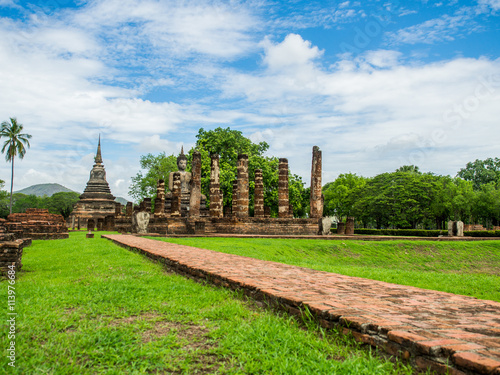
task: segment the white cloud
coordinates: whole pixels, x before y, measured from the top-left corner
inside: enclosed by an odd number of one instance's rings
[[[432,44],[445,41],[452,41],[458,37],[469,34],[480,29],[479,25],[473,20],[474,12],[472,8],[463,7],[452,16],[445,14],[438,18],[428,20],[422,23],[401,29],[396,32],[386,33],[390,42],[398,44],[402,43],[411,44],[421,43],[428,44]]]
[[[479,5],[486,6],[490,7],[492,10],[496,11],[500,9],[500,0],[480,0],[478,1]]]
[[[301,36],[296,34],[288,34],[282,43],[276,44],[271,43],[267,38],[262,43],[265,50],[265,54],[264,61],[270,70],[276,70],[285,69],[291,67],[301,67],[310,64],[315,59],[321,56],[322,52],[315,46],[311,46],[311,42],[303,40]]]

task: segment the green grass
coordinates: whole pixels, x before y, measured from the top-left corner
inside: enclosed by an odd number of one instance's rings
[[[0,370],[10,374],[198,374],[228,373],[233,374],[410,374],[411,370],[400,363],[393,364],[354,343],[352,339],[332,333],[327,334],[311,322],[307,330],[293,318],[262,309],[235,292],[195,282],[167,271],[161,266],[136,253],[123,249],[104,239],[86,239],[83,232],[71,233],[68,240],[34,241],[32,246],[24,249],[22,272],[17,273],[16,287],[16,368],[8,368],[6,355],[1,356]],[[7,282],[3,280],[0,284],[0,299],[3,303],[3,322],[0,334],[0,348],[8,349],[7,328]]]
[[[493,300],[500,302],[500,241],[443,242],[429,241],[361,241],[280,239],[190,238],[161,238],[163,241],[198,247],[217,251],[284,263],[308,268],[406,285]]]

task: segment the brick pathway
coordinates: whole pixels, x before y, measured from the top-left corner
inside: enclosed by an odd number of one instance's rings
[[[360,341],[379,347],[389,353],[409,359],[416,368],[430,368],[438,373],[463,374],[500,374],[500,303],[463,296],[347,276],[245,257],[126,235],[102,235],[116,243],[139,251],[154,259],[159,259],[178,272],[198,278],[206,279],[216,284],[242,290],[258,299],[263,299],[294,314],[300,314],[300,309],[307,306],[324,327],[341,327],[345,332],[349,331]]]

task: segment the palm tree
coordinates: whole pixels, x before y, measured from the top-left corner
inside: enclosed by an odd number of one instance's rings
[[[29,140],[32,136],[29,134],[25,134],[21,133],[23,129],[23,125],[18,123],[16,118],[10,118],[10,123],[6,121],[2,122],[0,130],[0,138],[7,138],[1,150],[2,154],[6,151],[6,161],[12,164],[11,182],[10,199],[10,213],[12,213],[12,198],[13,190],[14,168],[14,158],[18,155],[22,160],[26,152],[25,144],[30,148]]]

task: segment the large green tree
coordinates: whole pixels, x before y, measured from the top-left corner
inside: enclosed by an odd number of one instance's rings
[[[12,197],[13,191],[14,169],[14,162],[16,155],[21,159],[23,159],[26,153],[26,145],[29,149],[30,145],[29,140],[32,136],[26,133],[22,133],[23,129],[23,125],[17,122],[17,118],[10,118],[10,122],[2,122],[0,130],[0,138],[5,138],[5,140],[1,151],[6,154],[6,161],[11,163],[11,180],[10,199],[9,212],[12,213]]]
[[[161,179],[166,182],[166,188],[168,192],[168,177],[170,172],[177,171],[177,159],[175,155],[166,156],[165,152],[157,155],[149,154],[140,157],[140,166],[146,172],[139,171],[134,178],[132,176],[132,183],[129,188],[129,194],[138,202],[148,197],[153,198],[156,196],[156,190],[158,181]]]
[[[79,193],[73,192],[60,192],[54,194],[50,197],[45,198],[44,206],[50,210],[48,212],[62,215],[66,219],[68,218],[73,209],[74,205],[78,202],[79,198]]]
[[[482,185],[490,184],[488,183],[492,182],[498,184],[500,181],[500,158],[488,158],[484,160],[477,159],[473,162],[466,163],[466,167],[461,169],[456,175],[467,181],[472,181],[475,190],[480,190]]]
[[[367,179],[352,173],[348,173],[346,174],[340,174],[336,180],[328,183],[323,186],[324,204],[324,210],[323,212],[325,216],[336,216],[341,221],[348,216],[354,215],[355,204],[358,199],[358,195],[366,183]]]

